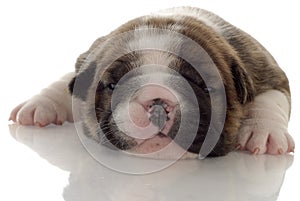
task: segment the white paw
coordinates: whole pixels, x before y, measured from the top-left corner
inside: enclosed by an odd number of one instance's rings
[[[285,126],[275,121],[267,119],[248,119],[243,122],[243,124],[240,129],[238,136],[238,148],[242,150],[247,150],[255,154],[264,154],[264,153],[277,155],[278,154],[282,154],[292,152],[294,151],[295,144],[292,138],[289,134]]]
[[[264,153],[277,155],[278,154],[282,154],[294,151],[295,144],[292,138],[289,134],[287,130],[289,118],[290,104],[286,95],[280,91],[274,90],[269,90],[255,97],[254,101],[248,105],[248,118],[244,120],[238,134],[238,148],[243,150],[247,150],[255,154],[264,154]]]
[[[42,127],[52,123],[60,125],[67,120],[67,113],[66,109],[55,101],[45,96],[39,95],[37,95],[31,99],[19,105],[11,112],[10,119],[11,120],[20,124],[25,125],[34,125]]]

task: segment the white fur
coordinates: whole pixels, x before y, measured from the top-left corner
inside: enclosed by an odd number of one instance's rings
[[[151,66],[143,68],[142,73],[138,78],[142,82],[139,84],[143,85],[154,84],[165,86],[167,86],[170,82],[171,75],[168,72],[170,68],[168,68],[168,65],[164,66],[158,66],[154,65],[155,67],[156,68],[152,68]],[[149,55],[150,57],[152,56],[150,55]],[[164,59],[162,58],[161,58],[162,60]]]
[[[167,53],[179,49],[182,43],[182,39],[179,34],[175,33],[169,30],[174,30],[178,28],[175,24],[173,27],[168,27],[168,30],[160,32],[162,30],[153,29],[147,26],[141,26],[137,27],[134,31],[134,36],[132,40],[128,43],[127,47],[129,51],[142,50],[138,63],[142,69],[142,74],[139,78],[143,83],[141,84],[154,83],[165,85],[168,83],[169,77],[168,75],[161,72],[168,72],[169,66],[175,58]],[[155,68],[150,67],[154,66]]]
[[[160,30],[154,29],[150,26],[138,26],[134,31],[134,39],[128,43],[129,50],[133,50],[132,51],[136,50],[153,49],[160,50],[164,50],[166,51],[170,49],[170,44],[174,44],[174,43],[178,42],[180,43],[182,41],[174,41],[174,37],[170,37],[169,33],[171,33],[168,29],[164,32],[157,32]]]
[[[68,85],[71,80],[75,75],[75,73],[68,73],[63,77],[46,88],[42,90],[39,94],[33,97],[29,100],[21,104],[14,109],[11,114],[10,119],[19,122],[20,124],[29,125],[45,126],[51,123],[60,124],[66,121],[73,121],[72,110],[72,102],[71,97],[68,91]]]
[[[159,11],[160,12],[153,13],[153,15],[161,16],[172,17],[176,19],[182,18],[182,17],[186,16],[195,18],[200,21],[204,23],[212,28],[216,31],[220,33],[221,33],[224,28],[221,24],[222,23],[217,23],[221,20],[217,16],[213,15],[206,11],[198,8],[186,7],[175,7],[177,8],[172,8]]]
[[[254,153],[259,154],[265,153],[276,154],[280,154],[284,153],[288,151],[293,151],[294,147],[294,143],[287,130],[289,117],[290,105],[286,95],[279,91],[275,90],[270,90],[266,92],[259,95],[255,98],[254,102],[249,104],[249,111],[248,118],[242,122],[242,126],[240,130],[238,138],[238,142],[242,149],[246,149]]]
[[[182,36],[175,31],[179,28],[175,25],[171,27],[166,27],[166,29],[162,30],[155,29],[150,26],[141,26],[137,27],[134,31],[134,36],[132,40],[128,42],[127,47],[129,51],[146,50],[160,50],[160,52],[157,51],[149,56],[149,54],[146,55],[146,57],[142,57],[144,64],[157,64],[168,67],[168,66],[173,59],[174,58],[169,56],[165,53],[168,52],[173,53],[174,51],[179,49],[182,43]]]

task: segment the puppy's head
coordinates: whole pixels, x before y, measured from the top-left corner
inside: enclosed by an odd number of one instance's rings
[[[93,52],[94,56],[78,74],[70,84],[70,89],[74,96],[84,101],[83,122],[87,134],[104,144],[108,143],[119,149],[144,154],[155,152],[161,150],[173,141],[187,151],[198,154],[206,140],[208,133],[215,137],[208,156],[221,156],[234,149],[239,122],[242,115],[241,106],[249,97],[249,81],[237,57],[227,44],[219,39],[215,33],[203,25],[195,24],[192,19],[188,24],[181,23],[187,27],[194,26],[195,30],[188,32],[181,26],[177,31],[182,33],[188,38],[203,48],[205,53],[198,53],[192,45],[174,32],[165,31],[165,27],[178,26],[179,22],[175,22],[155,19],[154,21],[148,21],[146,30],[144,24],[142,30],[131,24],[140,22],[132,22],[120,28],[121,32],[130,31],[128,35],[108,40],[103,43],[97,53]],[[207,32],[203,38],[198,29],[203,32]],[[136,27],[132,31],[129,27]],[[148,24],[152,24],[150,29]]]

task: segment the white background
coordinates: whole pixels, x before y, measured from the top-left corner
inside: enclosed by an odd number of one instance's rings
[[[23,200],[22,186],[38,186],[39,179],[43,180],[44,173],[42,169],[50,167],[48,163],[33,160],[30,156],[33,152],[12,140],[8,131],[8,119],[10,110],[19,103],[27,99],[67,72],[74,70],[74,64],[78,55],[86,50],[96,38],[108,33],[123,23],[133,18],[165,8],[183,5],[197,6],[212,11],[253,36],[259,41],[270,51],[289,78],[291,86],[293,107],[289,130],[298,145],[300,141],[298,133],[300,116],[299,74],[299,56],[300,36],[299,23],[300,15],[298,2],[289,0],[271,1],[253,0],[249,1],[217,0],[184,0],[167,1],[163,0],[133,1],[129,0],[123,1],[110,0],[106,1],[92,1],[88,0],[76,1],[65,1],[11,0],[0,2],[0,46],[1,70],[0,89],[1,95],[0,155],[5,165],[0,170],[0,191],[4,191],[5,200]],[[47,172],[49,180],[43,191],[36,192],[37,195],[28,194],[26,198],[39,198],[38,194],[45,193],[49,196],[46,200],[58,200],[62,197],[56,192],[61,192],[67,183],[68,175],[65,171],[58,171],[55,166]],[[294,163],[288,171],[278,200],[300,200],[297,193],[300,164],[296,147]],[[33,175],[29,164],[36,164],[41,167],[36,169]],[[28,175],[18,174],[18,169],[27,168]],[[30,178],[35,174],[35,180]]]

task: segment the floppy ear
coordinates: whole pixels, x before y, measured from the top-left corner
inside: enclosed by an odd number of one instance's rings
[[[86,69],[75,76],[70,82],[68,87],[71,94],[72,95],[84,101],[86,100],[87,96],[88,90],[92,84],[94,79],[96,68],[97,65],[96,62],[91,62],[86,68]]]
[[[96,52],[96,49],[100,47],[102,43],[106,40],[106,37],[101,37],[96,40],[89,49],[89,50],[79,56],[76,62],[75,66],[75,70],[77,75],[71,80],[68,87],[71,94],[72,95],[83,100],[84,102],[86,99],[87,93],[93,81],[97,65],[95,61],[91,62],[87,61],[88,57]],[[85,65],[85,62],[87,62],[87,65]]]
[[[72,79],[68,85],[68,89],[71,95],[73,95],[73,90],[76,78],[76,76],[73,78]]]
[[[232,72],[234,82],[238,97],[240,103],[243,104],[244,104],[253,100],[254,98],[254,92],[255,94],[253,82],[247,71],[243,64],[239,61],[235,59],[233,59],[231,66],[231,74]]]

